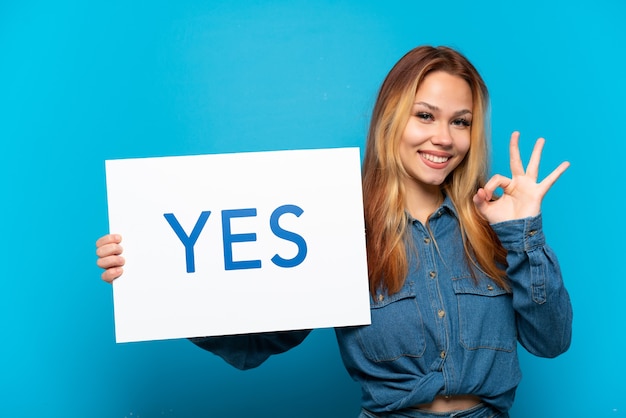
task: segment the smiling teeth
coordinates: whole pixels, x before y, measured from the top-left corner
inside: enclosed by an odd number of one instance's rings
[[[449,160],[449,157],[444,157],[436,156],[429,154],[422,154],[423,158],[427,159],[429,161],[436,163],[441,163],[445,162]]]

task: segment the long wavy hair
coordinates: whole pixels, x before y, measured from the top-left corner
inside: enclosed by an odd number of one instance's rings
[[[473,103],[469,151],[463,160],[441,185],[442,190],[449,196],[458,212],[466,259],[473,274],[477,268],[493,279],[500,287],[510,290],[504,269],[506,265],[506,251],[488,223],[477,211],[472,199],[478,188],[485,184],[489,170],[488,113],[488,93],[486,85],[475,68],[462,54],[448,47],[421,46],[410,51],[395,64],[381,86],[372,114],[366,146],[363,169],[363,189],[370,291],[373,295],[381,287],[391,294],[400,291],[408,272],[406,232],[408,224],[402,178],[407,175],[401,162],[398,149],[400,141],[409,118],[415,95],[421,83],[428,74],[439,70],[464,79],[471,88]]]

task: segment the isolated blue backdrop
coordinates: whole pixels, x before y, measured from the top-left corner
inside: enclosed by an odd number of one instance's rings
[[[575,309],[574,338],[570,352],[551,361],[522,354],[524,376],[512,417],[626,417],[624,305],[624,219],[620,199],[624,192],[626,65],[622,58],[626,45],[626,4],[620,0],[487,2],[343,1],[150,1],[4,0],[0,5],[0,155],[2,258],[0,373],[0,415],[10,417],[355,417],[359,408],[359,390],[342,367],[332,330],[317,330],[298,348],[272,359],[256,370],[241,372],[183,340],[115,345],[111,286],[100,281],[94,253],[94,240],[107,232],[104,159],[321,147],[363,146],[370,111],[378,87],[387,71],[406,51],[419,44],[452,45],[466,54],[483,74],[491,91],[495,170],[508,175],[507,146],[510,131],[521,130],[525,157],[537,136],[547,137],[542,170],[546,173],[566,158],[573,164],[548,195],[544,205],[545,230],[550,244],[558,253]]]

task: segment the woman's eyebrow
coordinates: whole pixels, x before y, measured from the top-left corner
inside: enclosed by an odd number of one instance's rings
[[[433,111],[438,111],[439,109],[437,106],[433,105],[430,104],[426,102],[421,101],[419,102],[415,102],[414,105],[422,105],[428,108]]]
[[[455,112],[453,116],[456,117],[461,116],[467,114],[473,115],[471,111],[467,109],[462,109],[464,110],[460,110],[456,112]]]

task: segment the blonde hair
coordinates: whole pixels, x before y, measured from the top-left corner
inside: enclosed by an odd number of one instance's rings
[[[450,174],[441,187],[450,198],[457,209],[466,258],[472,270],[477,267],[490,277],[501,287],[508,290],[509,286],[503,268],[506,264],[506,252],[488,223],[477,211],[471,198],[485,182],[488,174],[489,148],[487,135],[488,93],[485,83],[475,68],[462,54],[448,47],[421,46],[410,51],[395,64],[381,86],[373,111],[366,146],[363,169],[363,187],[370,291],[374,294],[378,288],[385,288],[390,294],[400,290],[408,272],[406,233],[408,221],[405,211],[405,191],[401,180],[405,174],[398,152],[398,146],[408,120],[415,95],[422,81],[430,72],[443,71],[466,80],[472,91],[473,104],[469,151],[457,168]]]

